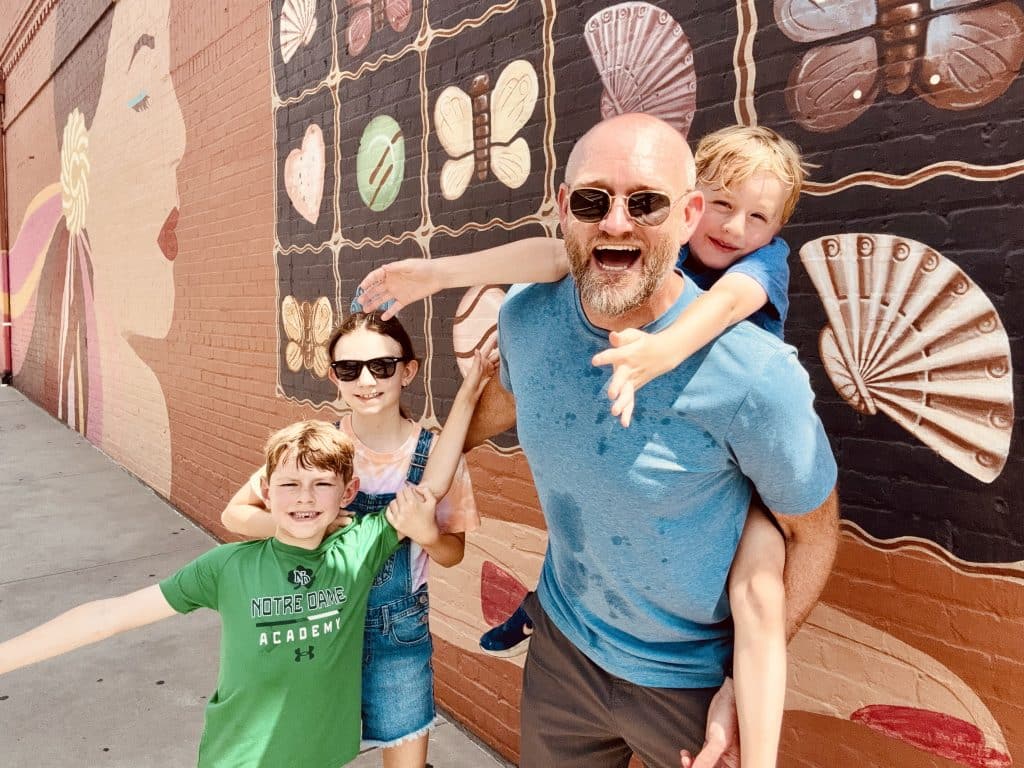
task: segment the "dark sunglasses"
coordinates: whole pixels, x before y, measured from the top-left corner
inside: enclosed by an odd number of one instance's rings
[[[641,190],[626,196],[626,212],[633,221],[642,226],[656,226],[662,224],[668,217],[674,204],[687,195],[689,190],[674,201],[666,193],[652,190]],[[598,188],[581,188],[571,191],[569,198],[569,210],[577,220],[587,223],[597,223],[604,219],[611,210],[614,199],[620,196],[613,196],[606,190]]]
[[[381,357],[368,360],[338,360],[331,363],[331,367],[335,375],[340,381],[349,382],[358,379],[365,365],[371,375],[376,379],[386,379],[391,377],[395,374],[397,363],[406,361],[403,357]]]

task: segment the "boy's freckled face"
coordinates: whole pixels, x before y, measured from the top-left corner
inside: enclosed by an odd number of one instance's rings
[[[778,177],[770,173],[757,173],[731,189],[714,186],[698,186],[706,198],[706,209],[689,243],[691,254],[705,267],[718,270],[725,269],[741,258],[768,244],[781,228],[783,211],[789,190]]]
[[[338,517],[340,509],[351,500],[354,493],[353,486],[357,481],[353,480],[346,484],[340,476],[330,471],[303,467],[298,464],[294,455],[290,453],[280,461],[265,488],[264,496],[272,518],[277,527],[275,538],[284,543],[312,549],[319,545],[331,523]]]

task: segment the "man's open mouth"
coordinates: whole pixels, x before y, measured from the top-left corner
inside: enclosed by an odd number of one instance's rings
[[[612,271],[625,271],[634,265],[641,255],[641,251],[639,247],[623,245],[603,245],[595,247],[592,251],[594,259],[603,270]]]
[[[305,521],[312,520],[318,517],[322,513],[319,511],[294,511],[289,513],[289,516],[293,519],[299,521]]]

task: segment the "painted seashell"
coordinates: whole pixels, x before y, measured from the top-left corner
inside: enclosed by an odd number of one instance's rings
[[[774,0],[774,16],[780,30],[791,40],[802,43],[814,42],[844,35],[851,32],[862,30],[874,25],[877,17],[877,0]]]
[[[824,237],[806,244],[799,254],[821,298],[829,324],[820,334],[819,349],[826,371],[838,393],[856,410],[872,415],[881,411],[948,461],[979,480],[990,482],[1000,475],[1007,458],[1014,417],[1012,370],[1008,336],[994,307],[983,291],[957,266],[923,243],[890,235],[857,233]]]
[[[322,129],[315,123],[309,125],[305,132],[301,148],[292,150],[287,157],[284,166],[284,178],[286,191],[295,209],[305,220],[315,225],[319,217],[324,187],[326,164],[326,149]]]
[[[697,76],[694,69],[692,49],[682,28],[668,12],[644,2],[627,2],[608,7],[592,16],[585,25],[584,36],[604,86],[601,102],[601,113],[604,118],[631,112],[644,112],[660,118],[674,126],[685,136],[690,128],[696,107]]]
[[[474,352],[497,334],[497,324],[500,307],[505,297],[505,291],[498,285],[487,285],[472,288],[465,293],[456,310],[453,325],[453,345],[457,364],[463,376],[467,373]]]
[[[404,178],[405,148],[403,131],[395,119],[386,115],[378,115],[369,122],[362,134],[356,160],[356,176],[360,197],[371,210],[384,211],[396,200]]]
[[[284,62],[289,63],[299,47],[309,43],[317,27],[316,10],[316,0],[285,0],[281,13],[279,34],[281,55]]]

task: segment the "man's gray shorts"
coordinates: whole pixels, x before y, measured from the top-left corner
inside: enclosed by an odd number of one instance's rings
[[[637,754],[648,768],[679,768],[679,750],[685,748],[695,754],[703,744],[708,706],[717,688],[686,689],[642,687],[605,672],[580,651],[553,625],[543,610],[535,593],[530,593],[524,605],[535,626],[524,671],[521,705],[520,768],[627,768],[632,752]]]

